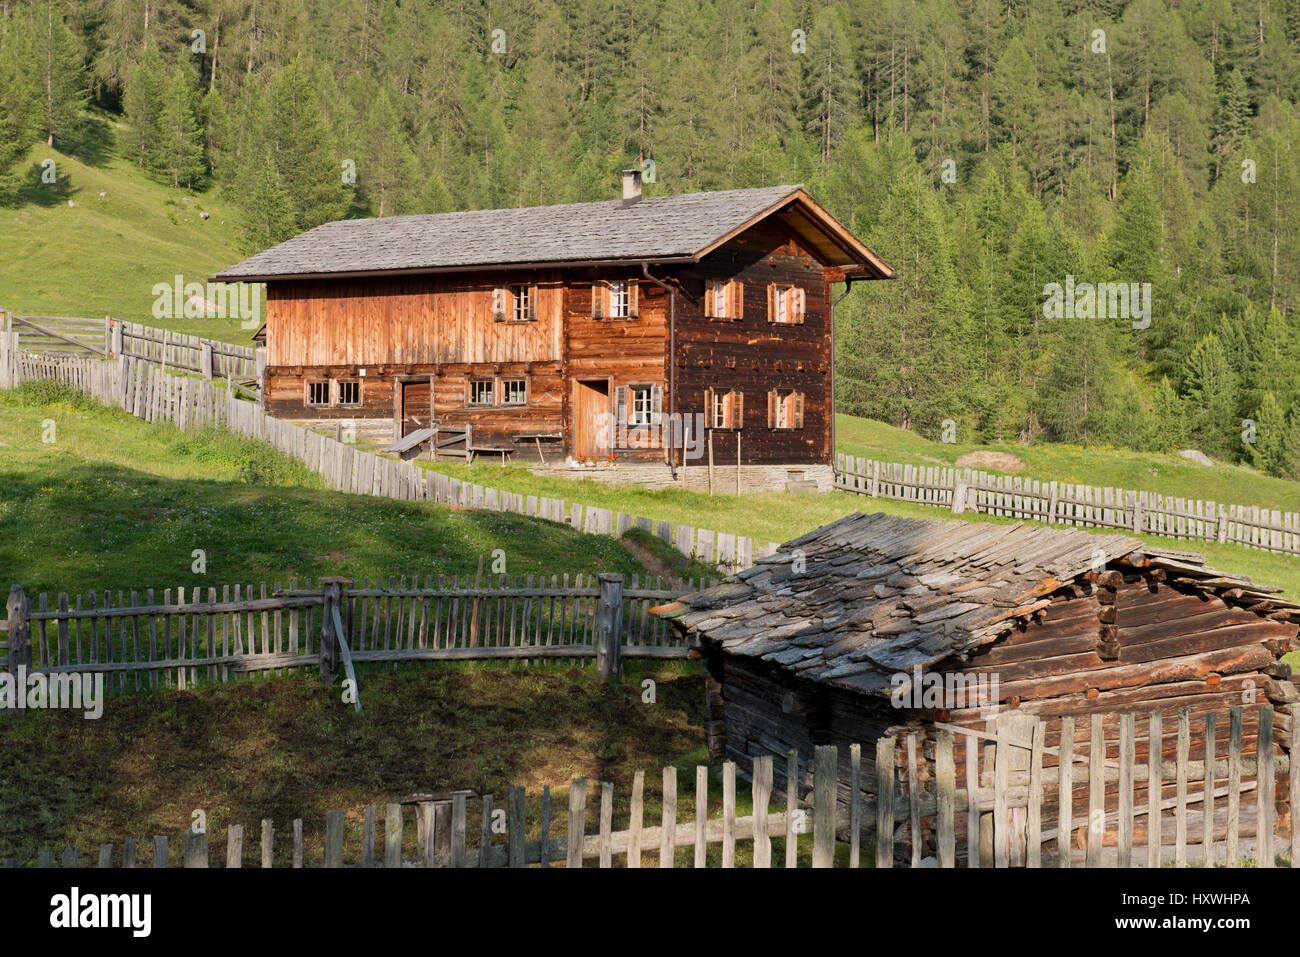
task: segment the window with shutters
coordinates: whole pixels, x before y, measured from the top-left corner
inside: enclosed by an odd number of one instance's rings
[[[592,317],[599,319],[627,319],[636,318],[638,313],[638,283],[634,280],[617,280],[613,281],[600,281],[592,284]]]
[[[768,394],[768,428],[781,430],[790,429],[802,429],[804,425],[804,393],[787,390],[771,390]]]
[[[526,379],[500,379],[500,385],[501,405],[527,405]]]
[[[711,280],[706,283],[705,302],[705,318],[722,319],[740,319],[743,314],[743,284],[738,280]]]
[[[536,286],[521,284],[509,287],[511,302],[511,307],[509,312],[510,320],[517,322],[530,322],[536,320]]]
[[[769,322],[784,324],[799,323],[804,322],[805,306],[805,291],[799,287],[774,283],[769,285],[768,292]]]
[[[311,406],[328,406],[330,402],[330,382],[326,380],[308,380],[306,384],[306,405]]]
[[[360,405],[361,384],[359,380],[338,380],[338,406],[355,406]]]
[[[635,426],[647,426],[652,423],[653,405],[653,387],[649,385],[633,385],[629,389],[628,424]]]
[[[709,389],[705,392],[709,426],[714,429],[739,429],[743,423],[743,393],[736,391],[726,391]]]
[[[494,379],[475,379],[469,381],[469,388],[468,405],[494,405]]]

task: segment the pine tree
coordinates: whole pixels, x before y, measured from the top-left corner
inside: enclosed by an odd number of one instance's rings
[[[124,143],[126,154],[139,168],[157,169],[160,154],[164,151],[165,66],[155,45],[147,44],[139,61],[131,71],[124,88],[123,101],[129,124]]]
[[[154,169],[169,179],[173,187],[192,187],[201,179],[205,171],[203,134],[198,115],[198,96],[193,75],[185,65],[177,64],[171,69],[163,95],[162,109],[159,119],[159,142]]]
[[[1288,417],[1272,391],[1264,393],[1260,404],[1254,415],[1253,441],[1247,442],[1246,447],[1250,463],[1256,468],[1276,477],[1295,478],[1300,473],[1297,469],[1297,437],[1296,420],[1294,416]],[[1243,438],[1250,437],[1248,432]]]
[[[1220,76],[1213,126],[1213,146],[1215,157],[1214,179],[1219,179],[1224,159],[1234,151],[1244,138],[1249,120],[1250,104],[1246,81],[1237,69],[1229,68]]]
[[[1191,435],[1203,451],[1221,455],[1232,455],[1238,448],[1237,438],[1242,428],[1237,413],[1237,384],[1231,370],[1227,355],[1218,336],[1211,332],[1200,340],[1189,358],[1186,376]]]
[[[61,5],[53,0],[46,0],[32,9],[30,62],[39,90],[39,107],[40,127],[48,146],[54,146],[56,141],[68,138],[76,128],[87,102],[84,66],[76,39],[66,24]]]

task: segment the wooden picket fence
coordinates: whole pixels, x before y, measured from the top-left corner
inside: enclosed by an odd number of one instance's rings
[[[66,317],[22,316],[0,309],[0,330],[18,333],[18,348],[33,354],[113,357],[123,355],[157,362],[163,366],[230,379],[250,379],[256,375],[256,350],[252,347],[241,346],[210,338],[189,335],[107,317],[100,319]]]
[[[170,373],[158,364],[124,355],[110,361],[31,354],[19,349],[15,333],[0,333],[0,388],[16,386],[27,380],[42,379],[59,382],[150,422],[174,424],[177,428],[221,427],[246,437],[265,441],[322,476],[332,489],[404,500],[424,500],[464,507],[513,512],[561,522],[588,533],[619,536],[635,526],[656,535],[685,555],[730,572],[750,568],[756,555],[752,538],[538,496],[522,494],[469,483],[418,467],[412,462],[383,457],[303,427],[271,417],[256,403],[240,400],[232,390],[218,387],[214,381]],[[772,554],[777,543],[767,543],[758,555]]]
[[[919,772],[917,735],[883,737],[874,742],[874,765],[864,762],[862,745],[816,747],[808,763],[794,750],[779,758],[761,755],[750,760],[748,814],[740,814],[737,763],[720,765],[721,801],[711,796],[709,767],[694,768],[694,791],[678,792],[682,768],[664,767],[657,803],[648,792],[645,772],[635,771],[626,802],[617,802],[613,783],[600,782],[597,796],[586,777],[573,778],[558,814],[549,785],[530,795],[523,786],[508,787],[504,806],[470,790],[414,795],[384,806],[383,833],[378,849],[379,806],[372,804],[350,822],[342,809],[327,812],[320,853],[308,861],[301,818],[292,822],[292,848],[276,854],[274,821],[261,821],[260,866],[457,867],[597,866],[790,867],[1145,867],[1210,865],[1274,867],[1274,855],[1285,851],[1293,868],[1300,860],[1300,833],[1288,824],[1278,835],[1274,778],[1285,775],[1291,807],[1300,799],[1300,775],[1286,753],[1277,752],[1269,735],[1271,709],[1263,707],[1254,754],[1246,754],[1241,742],[1241,708],[1232,709],[1226,750],[1209,725],[1210,757],[1196,762],[1188,713],[1178,712],[1175,762],[1163,761],[1160,713],[1142,716],[1159,746],[1144,764],[1134,760],[1137,715],[1093,715],[1085,755],[1075,752],[1072,719],[1059,721],[1060,748],[1044,746],[1046,722],[1037,721],[1027,743],[992,732],[979,770],[978,748],[968,749],[965,787],[958,787],[953,735],[972,735],[970,729],[941,727],[933,737],[933,774],[927,782]],[[212,865],[207,833],[185,832],[179,863],[192,868]],[[98,848],[98,866],[137,866],[137,844],[128,838],[118,856],[110,843]],[[244,865],[244,827],[231,822],[226,831],[224,866]],[[153,837],[153,867],[170,864],[166,835]],[[1135,820],[1147,814],[1146,843],[1134,843]],[[79,851],[70,847],[62,853],[63,866],[77,866]],[[1256,807],[1253,829],[1240,827],[1249,806]],[[1133,800],[1139,787],[1148,793],[1145,809]],[[1056,829],[1043,828],[1048,810],[1055,811]],[[50,866],[51,853],[41,851],[36,866]],[[965,820],[965,847],[958,840],[958,823]],[[1103,728],[1116,724],[1119,736],[1108,739]],[[1082,792],[1087,812],[1074,816]],[[1072,761],[1043,761],[1064,752]],[[1144,788],[1147,780],[1161,780],[1160,788]]]
[[[1300,554],[1300,514],[1255,506],[1219,503],[1116,488],[1048,481],[942,466],[916,466],[838,454],[836,460],[835,487],[853,493],[945,508],[957,514],[967,511],[1064,525],[1122,530],[1136,535],[1151,534],[1177,539],[1211,541],[1288,554]]]
[[[114,342],[114,331],[120,328],[120,349],[113,353],[155,362],[165,367],[206,374],[225,379],[250,379],[256,376],[256,348],[236,345],[218,340],[149,327],[138,323],[110,320],[110,342]],[[210,368],[205,368],[205,362],[210,363]],[[205,361],[205,351],[210,355]]]
[[[104,673],[110,690],[126,691],[163,686],[182,688],[252,675],[276,675],[322,665],[326,588],[290,578],[287,584],[234,585],[119,591],[37,594],[34,607],[18,584],[11,588],[7,608],[5,653],[0,667],[52,673]],[[475,660],[591,662],[596,656],[602,602],[619,604],[614,619],[621,642],[619,657],[685,658],[695,643],[649,612],[649,608],[711,581],[609,576],[604,594],[594,575],[483,577],[481,569],[476,575],[395,576],[340,585],[340,619],[352,661],[358,663]]]

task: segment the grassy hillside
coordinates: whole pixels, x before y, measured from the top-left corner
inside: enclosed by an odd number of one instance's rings
[[[535,475],[522,467],[493,465],[481,460],[469,467],[455,463],[421,460],[420,464],[462,479],[515,492],[535,494],[752,537],[756,544],[784,541],[852,512],[878,512],[924,518],[951,517],[947,510],[841,492],[796,496],[781,492],[762,493],[740,496],[679,490],[652,490],[632,485],[613,485],[587,480],[573,480]],[[1166,547],[1199,551],[1215,566],[1247,575],[1259,582],[1284,588],[1291,595],[1300,595],[1300,560],[1235,546],[1181,542],[1150,535],[1148,540]],[[964,519],[1007,523],[1014,520],[967,513]]]
[[[21,389],[0,392],[0,566],[6,582],[20,582],[29,592],[208,586],[344,574],[355,577],[413,574],[467,574],[476,570],[479,557],[503,548],[509,575],[642,571],[643,567],[616,539],[573,532],[565,526],[515,515],[350,495],[326,490],[316,475],[266,445],[215,431],[183,433],[170,426],[152,425],[45,383],[29,383]],[[206,552],[206,576],[191,572],[195,549]],[[53,442],[44,442],[48,422],[54,424]]]
[[[1244,466],[1216,463],[1209,467],[1197,465],[1173,454],[1141,453],[1105,446],[1081,446],[1053,444],[1017,445],[943,443],[869,419],[840,414],[836,416],[838,450],[846,454],[918,465],[952,465],[960,455],[979,450],[1006,452],[1019,457],[1027,468],[1018,474],[1038,479],[1108,486],[1231,503],[1300,511],[1300,483],[1269,476]]]
[[[106,315],[248,345],[250,333],[233,320],[203,319],[155,319],[152,314],[154,285],[181,274],[186,282],[204,282],[218,270],[242,258],[236,247],[238,233],[231,205],[215,194],[173,189],[158,182],[118,156],[113,144],[121,129],[100,119],[100,146],[74,157],[38,144],[24,158],[29,170],[14,205],[0,207],[0,306],[16,313],[100,318]],[[40,165],[47,159],[55,160],[58,184],[41,184]]]

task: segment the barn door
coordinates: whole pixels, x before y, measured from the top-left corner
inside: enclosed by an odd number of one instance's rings
[[[601,427],[606,426],[610,407],[609,381],[603,380],[580,380],[575,383],[574,411],[572,424],[573,450],[574,456],[607,454],[608,449],[602,446]]]
[[[431,423],[431,382],[427,379],[401,381],[401,435],[405,436],[415,431],[429,427]]]

